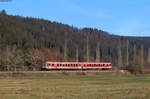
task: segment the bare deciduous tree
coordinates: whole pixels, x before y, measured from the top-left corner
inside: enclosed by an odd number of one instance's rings
[[[140,63],[139,67],[140,73],[143,73],[144,67],[144,47],[145,46],[141,45],[140,54]]]
[[[38,69],[39,65],[40,64],[45,62],[45,58],[44,54],[40,51],[36,49],[37,50],[33,50],[31,54],[32,58],[32,65],[34,66],[33,69],[34,70],[35,70],[37,66]]]
[[[100,62],[100,45],[98,41],[96,49],[96,62]]]
[[[121,45],[121,41],[119,39],[118,51],[118,68],[122,67],[122,56]]]
[[[87,36],[87,43],[86,50],[86,54],[87,62],[91,61],[90,60],[90,56],[89,45],[89,38]]]
[[[66,63],[67,59],[67,47],[68,43],[67,45],[67,40],[65,40],[64,49],[64,60]]]
[[[77,45],[76,48],[76,62],[79,62],[79,49]]]
[[[148,48],[148,60],[147,60],[149,64],[150,62],[150,48]]]
[[[129,64],[129,40],[127,40],[126,43],[126,66],[130,65]]]

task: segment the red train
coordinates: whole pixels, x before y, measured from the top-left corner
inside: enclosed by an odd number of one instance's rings
[[[112,69],[112,64],[110,63],[106,63],[92,62],[45,62],[42,67],[41,70],[97,70],[95,69],[103,70]]]

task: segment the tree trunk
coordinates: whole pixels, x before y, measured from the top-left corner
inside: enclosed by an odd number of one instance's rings
[[[100,45],[98,41],[96,49],[96,62],[100,62]]]
[[[144,47],[145,46],[141,45],[141,52],[140,59],[141,57],[140,61],[141,60],[139,67],[140,65],[139,69],[139,71],[142,75],[143,74],[144,68]]]
[[[122,66],[122,56],[121,45],[121,41],[119,39],[118,52],[118,68],[119,70]]]
[[[87,52],[86,55],[87,53],[86,59],[87,57],[87,62],[91,61],[90,60],[89,49],[89,38],[87,36],[87,49],[86,47]]]
[[[136,45],[134,45],[133,52],[133,63],[136,59],[137,55],[136,49]]]
[[[150,62],[150,48],[148,48],[148,60],[147,60],[149,64]]]
[[[64,61],[67,62],[67,40],[65,40],[64,51]]]
[[[129,64],[129,41],[127,39],[126,46],[126,66],[130,65]]]
[[[141,45],[141,64],[144,64],[144,47],[145,46]]]
[[[76,48],[76,62],[79,62],[79,49],[77,45]]]

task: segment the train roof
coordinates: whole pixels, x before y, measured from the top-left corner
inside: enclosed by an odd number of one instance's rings
[[[44,63],[48,63],[59,64],[88,64],[86,63],[91,64],[111,64],[111,62],[54,62],[53,62],[48,61]]]

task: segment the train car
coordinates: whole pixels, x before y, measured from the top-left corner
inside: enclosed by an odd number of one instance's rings
[[[112,64],[111,63],[107,63],[99,62],[101,63],[97,62],[45,62],[42,67],[41,70],[97,70],[95,69],[103,70],[107,70],[112,69]]]

